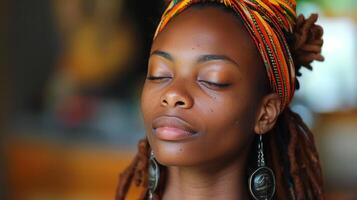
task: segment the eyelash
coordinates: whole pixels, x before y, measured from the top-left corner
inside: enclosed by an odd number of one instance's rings
[[[160,80],[170,78],[172,77],[164,77],[156,76],[158,77],[154,76],[148,76],[147,79],[150,80]]]
[[[225,83],[216,83],[208,81],[202,80],[198,80],[198,82],[206,84],[210,87],[220,88],[224,88],[229,86],[231,84]],[[173,77],[169,77],[153,76],[148,76],[147,79],[150,80],[154,80],[152,81],[158,80],[169,79]]]
[[[206,84],[212,87],[212,86],[218,88],[224,88],[229,86],[231,84],[225,83],[216,83],[208,81],[203,80],[199,80],[199,82]]]

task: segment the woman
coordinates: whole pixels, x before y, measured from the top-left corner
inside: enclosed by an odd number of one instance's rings
[[[172,1],[163,15],[154,37],[148,65],[148,74],[142,94],[141,105],[147,138],[139,142],[139,151],[132,163],[120,177],[116,199],[125,199],[131,184],[142,188],[139,199],[274,199],[323,199],[321,169],[312,134],[298,115],[288,108],[295,89],[300,88],[296,76],[303,65],[311,70],[310,63],[314,60],[322,61],[321,51],[322,41],[322,28],[314,24],[318,18],[315,14],[306,20],[303,16],[295,17],[295,0],[225,0],[215,1],[193,0]]]

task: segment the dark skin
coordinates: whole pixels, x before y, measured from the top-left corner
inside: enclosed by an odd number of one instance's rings
[[[269,131],[274,125],[280,112],[280,100],[277,94],[269,92],[268,82],[263,65],[255,45],[239,19],[231,13],[212,7],[190,8],[174,18],[156,38],[153,43],[148,66],[148,78],[145,83],[142,95],[141,104],[145,127],[148,140],[158,162],[168,168],[168,179],[163,199],[248,199],[247,181],[245,176],[247,161],[253,139],[256,134],[263,134]],[[174,120],[178,119],[194,130],[192,137],[174,141],[159,139],[155,133],[154,121],[163,116]]]

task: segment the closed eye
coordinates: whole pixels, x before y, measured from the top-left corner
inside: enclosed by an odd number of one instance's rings
[[[224,88],[230,86],[230,84],[228,83],[219,83],[202,80],[199,80],[199,82],[204,84],[209,87],[218,88]]]
[[[150,80],[160,80],[172,78],[168,76],[148,76],[147,79]]]

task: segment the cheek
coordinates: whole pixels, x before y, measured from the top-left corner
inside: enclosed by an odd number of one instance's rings
[[[215,156],[220,156],[231,153],[238,152],[245,147],[250,144],[250,139],[254,136],[253,127],[254,127],[255,115],[254,106],[250,103],[249,98],[246,98],[247,101],[242,101],[241,97],[235,96],[231,98],[227,98],[222,101],[218,98],[216,100],[217,102],[208,109],[209,113],[204,114],[205,117],[205,121],[207,121],[207,128],[206,143],[210,143],[208,144],[215,147],[215,152],[211,152],[218,154]]]
[[[235,106],[229,106],[230,102],[225,102],[224,107],[220,107],[212,108],[211,116],[215,116],[207,120],[209,125],[207,135],[209,137],[209,141],[216,147],[216,151],[223,154],[228,151],[238,151],[244,147],[248,142],[253,135],[254,118],[252,114],[252,110],[248,109],[248,106],[243,106],[243,104],[239,104],[239,101],[235,101]]]
[[[157,104],[157,94],[155,97],[152,91],[147,84],[145,84],[142,91],[141,98],[141,110],[143,118],[144,124],[147,130],[149,128],[148,125],[151,120],[155,106],[153,105]]]
[[[148,84],[145,84],[142,91],[141,98],[141,109],[143,121],[145,129],[145,133],[151,147],[155,146],[153,143],[151,136],[152,135],[147,133],[151,133],[152,129],[152,126],[150,122],[151,122],[153,117],[154,111],[153,101],[155,101],[155,97],[154,99],[151,91],[147,85]]]
[[[216,96],[211,104],[209,109],[210,113],[206,113],[207,119],[210,123],[207,123],[214,132],[223,132],[220,134],[227,134],[224,132],[230,132],[234,130],[238,132],[247,134],[252,132],[254,125],[256,108],[251,94],[246,92],[241,88],[239,90],[241,92],[236,92],[238,89],[233,90],[233,92],[220,96]]]

